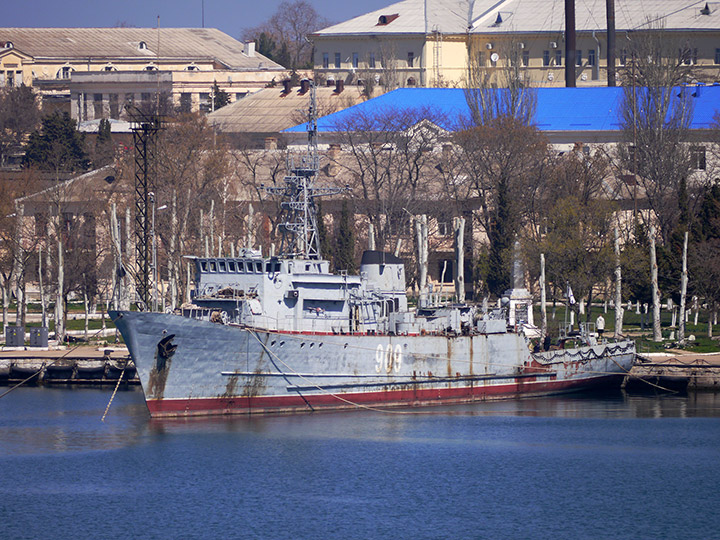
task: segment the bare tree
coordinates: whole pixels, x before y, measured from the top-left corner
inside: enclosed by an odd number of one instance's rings
[[[409,215],[418,213],[423,201],[428,199],[433,183],[428,176],[437,162],[436,151],[445,135],[440,126],[444,120],[432,109],[405,109],[401,110],[388,110],[372,116],[359,112],[347,117],[335,127],[341,145],[346,151],[335,163],[353,179],[352,185],[357,187],[355,194],[364,201],[361,210],[373,226],[377,240],[376,245],[378,249],[392,249],[397,238],[408,233]]]
[[[479,209],[476,218],[482,231],[486,233],[490,241],[485,279],[491,292],[498,295],[510,286],[510,260],[512,247],[527,218],[529,205],[533,198],[532,193],[543,183],[543,172],[548,164],[549,148],[547,140],[536,128],[529,126],[510,116],[501,116],[480,126],[457,132],[452,136],[460,155],[455,161],[457,167],[450,180],[457,179],[452,187],[464,191],[470,188],[470,194],[476,198]]]
[[[26,210],[23,197],[44,186],[44,182],[40,179],[36,170],[26,169],[20,173],[20,178],[0,180],[0,283],[3,293],[3,324],[8,325],[9,304],[14,291],[17,303],[17,324],[23,324],[26,311],[27,298],[25,293],[26,281],[32,280],[29,270],[42,235],[35,235],[35,224],[25,216]]]
[[[311,4],[303,0],[281,2],[276,11],[269,19],[256,27],[243,30],[243,39],[258,41],[258,49],[260,53],[294,71],[300,69],[312,67],[312,45],[308,38],[310,34],[324,27],[329,25],[329,21],[316,12]],[[259,40],[264,33],[264,39]]]
[[[620,168],[633,174],[624,176],[629,190],[639,206],[644,202],[650,210],[652,221],[656,223],[663,243],[667,243],[679,219],[678,199],[680,183],[691,174],[691,162],[688,141],[688,128],[694,111],[690,91],[678,90],[678,86],[691,80],[693,48],[689,44],[675,39],[656,22],[648,22],[645,29],[632,34],[625,68],[621,74],[624,80],[623,99],[620,110],[623,140],[617,147],[617,157]]]
[[[158,166],[158,178],[155,191],[158,208],[167,207],[156,213],[156,233],[160,239],[159,259],[158,264],[172,280],[178,280],[182,264],[182,256],[201,249],[202,241],[201,232],[206,224],[200,221],[201,209],[208,209],[212,202],[220,199],[223,192],[223,181],[230,173],[230,161],[228,148],[218,142],[204,117],[194,114],[180,116],[163,131],[159,147]]]
[[[8,155],[14,148],[17,152],[24,142],[26,137],[38,127],[40,116],[37,100],[32,88],[24,86],[18,87],[8,87],[0,88],[0,166],[5,166]]]
[[[536,110],[537,96],[523,52],[519,42],[512,38],[497,49],[490,52],[484,50],[477,39],[469,39],[467,46],[468,64],[464,88],[465,98],[470,110],[470,125],[487,125],[499,117],[510,117],[525,125],[531,125]]]
[[[255,149],[249,142],[233,152],[234,164],[234,175],[237,182],[240,203],[235,207],[231,218],[236,225],[237,231],[241,238],[251,225],[249,206],[254,200],[260,203],[264,214],[261,218],[263,225],[259,230],[260,234],[255,236],[267,245],[277,240],[278,220],[281,213],[281,201],[279,197],[268,194],[262,186],[279,187],[286,172],[286,152],[275,149]]]
[[[380,49],[380,60],[381,66],[379,82],[385,92],[395,89],[402,85],[398,72],[398,54],[394,42],[388,41],[381,42]]]

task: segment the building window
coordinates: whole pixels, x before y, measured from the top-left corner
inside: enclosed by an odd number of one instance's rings
[[[338,52],[337,51],[334,55],[334,67],[336,68],[340,68],[341,66],[341,54]]]
[[[203,112],[210,112],[212,107],[212,103],[210,93],[200,93],[199,96],[200,110]]]
[[[407,53],[407,66],[410,67],[414,67],[414,54],[412,51]]]
[[[544,50],[543,53],[543,65],[544,67],[548,67],[550,64],[550,51],[548,50]]]
[[[555,66],[562,66],[562,51],[560,50],[556,50],[555,53]]]
[[[575,63],[576,67],[581,67],[582,65],[582,51],[580,50],[576,50],[576,56]]]
[[[141,41],[138,44],[138,49],[141,50],[146,50],[148,47],[146,43],[147,42]]]
[[[596,53],[594,49],[590,49],[592,50],[588,50],[588,66],[595,66],[596,60]]]
[[[417,82],[415,78],[413,77],[411,77],[407,79],[407,86],[416,86],[417,84]]]
[[[706,170],[706,154],[704,146],[692,146],[690,150],[691,168],[698,170]]]
[[[180,113],[190,113],[192,104],[192,94],[184,92],[180,94]]]
[[[627,63],[627,49],[622,49],[622,50],[619,57],[619,64],[624,67]]]
[[[438,221],[438,235],[441,236],[445,236],[443,237],[450,236],[452,233],[452,229],[449,222],[443,221]]]
[[[521,65],[524,67],[528,67],[529,65],[529,51],[527,50],[523,50],[522,55]]]
[[[687,47],[679,50],[679,59],[683,64],[688,65],[696,65],[698,61],[698,49]]]
[[[71,66],[64,66],[58,71],[57,78],[60,79],[69,79],[71,78],[72,68]]]
[[[716,48],[715,50],[714,63],[717,64],[715,65],[720,64],[720,48]]]
[[[120,119],[119,112],[119,103],[118,94],[114,93],[115,94],[109,94],[109,106],[110,118],[115,119]]]
[[[375,68],[376,66],[375,53],[373,52],[369,53],[368,66],[370,68]]]
[[[98,93],[93,94],[93,104],[94,118],[103,118],[103,95]]]
[[[352,67],[354,68],[358,68],[359,66],[359,56],[357,52],[353,52],[352,55]]]
[[[323,53],[322,54],[322,67],[325,68],[329,68],[329,53],[325,52]]]
[[[151,64],[151,65],[146,66],[145,69],[147,71],[156,71],[157,69],[157,67],[156,66]]]

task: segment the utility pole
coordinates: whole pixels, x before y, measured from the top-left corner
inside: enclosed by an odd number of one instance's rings
[[[574,0],[565,0],[565,26],[566,30],[565,43],[565,54],[566,58],[565,73],[565,86],[574,88],[576,85],[575,69],[576,57],[576,36],[575,13],[575,5]]]
[[[614,0],[606,0],[607,41],[607,67],[608,87],[616,87],[616,51],[615,28],[615,4]]]

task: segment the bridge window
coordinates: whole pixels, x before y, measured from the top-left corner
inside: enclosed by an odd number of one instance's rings
[[[262,273],[263,271],[263,263],[258,261],[256,262],[255,263],[255,272],[258,273]]]
[[[228,271],[233,273],[236,272],[236,265],[235,261],[228,261]]]
[[[210,261],[209,264],[209,268],[210,272],[216,272],[217,270],[215,261]]]
[[[218,265],[220,273],[221,272],[226,272],[226,266],[225,261],[218,261]]]

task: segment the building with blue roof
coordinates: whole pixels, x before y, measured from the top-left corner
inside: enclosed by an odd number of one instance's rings
[[[580,142],[587,144],[619,142],[621,135],[620,115],[624,89],[619,87],[590,87],[586,88],[535,88],[537,101],[534,125],[547,136],[551,143],[558,146]],[[318,119],[319,144],[330,144],[335,142],[334,133],[347,128],[353,117],[361,115],[367,118],[380,117],[394,111],[414,110],[424,110],[438,122],[439,127],[450,132],[457,130],[468,124],[470,112],[463,89],[444,88],[401,88]],[[720,110],[720,85],[694,85],[676,89],[679,94],[687,91],[693,110],[690,129],[695,133],[692,138],[702,140],[710,136],[708,131],[712,128],[715,116]],[[303,124],[284,130],[291,142],[304,143],[307,126]]]

